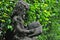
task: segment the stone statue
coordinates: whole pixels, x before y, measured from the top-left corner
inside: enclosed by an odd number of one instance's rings
[[[23,1],[21,0],[19,0],[14,9],[12,14],[11,18],[13,22],[12,21],[12,25],[14,29],[12,32],[7,32],[9,31],[5,32],[8,33],[6,32],[10,33],[8,35],[12,34],[11,35],[13,36],[9,37],[9,39],[7,38],[8,36],[4,37],[7,39],[5,40],[37,40],[36,37],[37,36],[42,33],[42,27],[39,22],[34,22],[30,23],[25,29],[24,22],[24,20],[23,20],[25,17],[26,12],[29,8],[29,5]],[[26,30],[26,28],[27,28],[27,29]],[[7,35],[8,34],[6,34],[6,35]]]

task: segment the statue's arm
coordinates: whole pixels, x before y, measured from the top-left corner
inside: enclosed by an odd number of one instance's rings
[[[17,20],[18,16],[14,16],[13,20],[14,19],[13,21],[16,21],[17,23],[15,27],[16,30],[20,32],[26,33],[30,33],[34,32],[34,28],[33,30],[29,30],[25,29],[22,23],[22,19],[18,19]]]
[[[26,33],[33,33],[34,32],[34,28],[33,30],[22,29],[19,25],[20,25],[18,22],[18,26],[17,24],[16,28],[19,32]]]

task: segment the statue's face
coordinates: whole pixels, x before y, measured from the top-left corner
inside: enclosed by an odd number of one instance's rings
[[[16,4],[15,9],[16,10],[15,13],[20,16],[24,19],[25,19],[26,12],[29,8],[29,5],[26,3],[22,1],[20,1]]]
[[[18,4],[16,6],[17,9],[19,14],[24,15],[26,14],[26,12],[29,8],[28,4],[25,3],[20,1],[19,3],[18,1]]]

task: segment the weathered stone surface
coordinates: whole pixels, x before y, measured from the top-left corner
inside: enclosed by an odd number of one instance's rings
[[[24,20],[23,20],[23,16],[25,15],[27,10],[29,9],[28,4],[24,2],[22,0],[18,1],[18,3],[16,5],[12,13],[12,16],[11,15],[12,23],[11,24],[12,24],[12,26],[13,26],[14,30],[12,32],[9,32],[8,30],[6,34],[6,37],[5,38],[7,37],[7,38],[9,38],[9,39],[6,39],[6,40],[37,40],[36,36],[39,35],[40,33],[42,33],[42,27],[39,22],[32,22],[31,24],[28,25],[28,29],[27,29],[24,27]],[[7,33],[10,33],[7,35]],[[11,34],[13,37],[11,37]],[[9,35],[10,35],[10,36]],[[11,38],[10,38],[11,37]]]

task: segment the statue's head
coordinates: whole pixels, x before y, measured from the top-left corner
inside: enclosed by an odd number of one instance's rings
[[[15,15],[20,15],[21,16],[22,14],[22,18],[25,18],[26,12],[29,8],[29,6],[26,2],[19,0],[16,5],[11,16],[12,19]]]
[[[16,5],[15,9],[17,14],[24,15],[25,15],[27,10],[29,9],[29,5],[23,1],[19,1]]]

